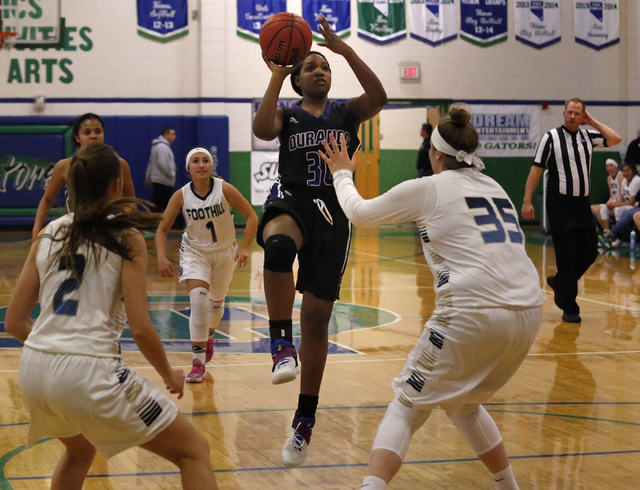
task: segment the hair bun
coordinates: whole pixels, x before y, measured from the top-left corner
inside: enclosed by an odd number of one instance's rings
[[[449,116],[454,124],[454,125],[463,127],[470,122],[471,116],[470,112],[466,108],[462,106],[454,106],[450,107]]]

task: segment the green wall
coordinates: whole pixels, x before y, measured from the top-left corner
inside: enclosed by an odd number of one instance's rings
[[[487,157],[483,159],[486,166],[485,173],[493,178],[502,185],[519,211],[523,200],[525,183],[531,166],[532,158],[525,157],[513,158],[495,158]],[[380,150],[380,193],[384,193],[399,183],[416,177],[416,166],[417,150]],[[250,152],[230,152],[230,183],[236,187],[250,201]],[[608,193],[606,178],[607,174],[604,162],[608,157],[619,158],[619,152],[594,152],[591,176],[592,191],[590,195],[592,203],[600,202],[602,196]],[[541,206],[541,199],[542,185],[540,182],[534,201],[537,212]],[[240,224],[245,223],[244,218],[237,212],[235,218],[235,223]],[[254,208],[259,217],[261,209],[259,206]]]

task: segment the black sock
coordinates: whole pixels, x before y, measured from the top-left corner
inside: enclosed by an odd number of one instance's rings
[[[315,419],[315,415],[318,403],[319,397],[317,396],[299,394],[298,411],[298,417],[311,418]]]
[[[271,341],[272,344],[275,340],[282,339],[292,343],[292,320],[290,319],[288,320],[269,320],[269,330]]]

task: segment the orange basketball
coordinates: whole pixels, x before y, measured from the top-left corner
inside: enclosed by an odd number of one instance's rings
[[[301,17],[295,14],[286,12],[282,12],[274,15],[267,20],[260,31],[259,41],[262,52],[269,60],[279,65],[294,65],[302,61],[311,49],[312,39],[312,32],[310,27],[306,21]]]

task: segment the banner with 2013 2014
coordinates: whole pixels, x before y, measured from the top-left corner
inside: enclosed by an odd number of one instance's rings
[[[580,44],[584,45],[596,50],[600,50],[616,44],[620,42],[620,19],[619,0],[597,1],[584,1],[574,0],[574,9],[575,41]]]
[[[560,1],[529,0],[531,1],[515,1],[515,27],[516,33],[515,38],[520,42],[533,48],[540,49],[553,45],[561,40],[561,28]]]
[[[424,42],[432,46],[436,46],[457,39],[458,35],[458,12],[455,0],[410,0],[408,7],[409,31],[411,38]]]

